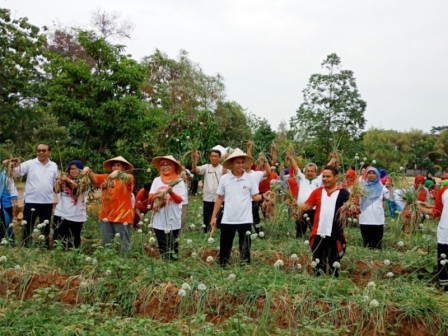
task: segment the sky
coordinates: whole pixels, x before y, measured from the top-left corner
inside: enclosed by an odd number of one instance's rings
[[[447,64],[448,46],[448,1],[384,0],[173,0],[82,0],[74,1],[52,0],[0,0],[1,7],[10,9],[14,18],[26,17],[36,26],[52,25],[88,27],[91,13],[98,9],[117,14],[134,25],[130,40],[121,41],[127,46],[127,50],[137,61],[159,49],[175,59],[181,50],[186,50],[191,60],[199,64],[208,75],[222,74],[225,80],[227,100],[236,101],[249,112],[268,120],[275,131],[281,121],[289,122],[303,101],[302,92],[312,74],[324,72],[320,64],[330,53],[337,53],[342,61],[342,68],[353,71],[361,97],[366,101],[366,129],[375,128],[408,131],[415,129],[429,132],[432,126],[448,125],[448,109],[443,99],[448,95],[448,68]]]

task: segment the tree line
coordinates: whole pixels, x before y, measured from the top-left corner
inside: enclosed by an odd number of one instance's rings
[[[418,130],[405,133],[372,129],[364,133],[366,102],[362,100],[352,71],[342,69],[340,58],[335,54],[329,54],[322,64],[325,73],[311,75],[308,86],[303,90],[303,102],[288,124],[282,122],[277,131],[273,131],[267,120],[248,112],[239,103],[226,99],[224,79],[221,75],[209,75],[182,50],[176,58],[172,58],[158,49],[138,62],[126,53],[125,46],[111,42],[116,35],[129,37],[125,27],[115,25],[103,12],[96,15],[97,30],[61,28],[52,31],[32,25],[27,18],[12,19],[10,10],[2,8],[0,12],[0,131],[1,155],[29,156],[38,143],[46,142],[53,146],[53,160],[62,165],[74,158],[80,159],[98,171],[104,160],[116,155],[123,155],[137,167],[147,168],[151,158],[158,155],[174,154],[188,165],[190,152],[196,150],[205,152],[217,144],[244,149],[247,141],[254,141],[256,152],[269,153],[270,144],[275,141],[280,155],[292,148],[319,164],[325,163],[330,151],[338,149],[346,159],[345,164],[352,162],[356,154],[374,159],[385,167],[418,166],[426,169],[447,166],[448,130],[442,126],[435,129],[435,134],[426,134]],[[136,172],[138,180],[147,179],[146,168]]]

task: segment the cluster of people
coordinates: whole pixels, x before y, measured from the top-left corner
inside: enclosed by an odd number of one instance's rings
[[[219,264],[223,267],[229,262],[233,241],[238,231],[240,256],[243,262],[250,263],[251,234],[256,233],[260,238],[265,235],[260,216],[260,208],[264,195],[276,181],[284,181],[302,214],[296,221],[296,238],[303,237],[309,228],[311,251],[316,262],[315,275],[329,273],[337,277],[339,273],[339,263],[345,252],[346,240],[339,212],[349,199],[355,185],[361,185],[363,191],[358,197],[360,228],[365,248],[381,249],[385,222],[384,200],[388,203],[388,208],[405,212],[407,205],[403,198],[403,190],[394,190],[392,180],[384,170],[379,170],[374,167],[363,167],[359,177],[354,167],[346,172],[343,182],[339,182],[339,158],[337,153],[333,153],[326,166],[319,171],[316,164],[308,163],[302,170],[297,163],[299,158],[290,150],[286,154],[287,169],[281,163],[279,175],[275,172],[277,157],[275,144],[271,148],[271,162],[263,154],[255,161],[252,156],[252,143],[248,142],[246,152],[238,149],[226,154],[216,147],[208,153],[209,163],[198,166],[199,154],[192,152],[192,174],[203,175],[203,220],[204,232],[212,234],[217,227],[221,230]],[[135,180],[132,174],[135,167],[121,155],[105,161],[102,166],[108,173],[98,174],[78,160],[74,160],[69,163],[65,172],[59,172],[56,164],[50,160],[51,148],[49,144],[40,144],[37,148],[37,158],[21,163],[12,158],[2,161],[5,166],[15,162],[14,176],[27,176],[24,199],[23,222],[23,246],[30,246],[33,239],[33,234],[37,234],[45,245],[49,245],[50,222],[54,227],[54,235],[66,248],[79,247],[81,243],[81,230],[87,217],[86,206],[90,184],[102,190],[101,205],[98,221],[103,245],[108,246],[117,242],[122,252],[127,255],[131,247],[131,226],[141,222],[148,211],[152,212],[151,225],[157,239],[160,256],[169,260],[176,260],[179,253],[179,237],[181,229],[185,224],[188,199],[187,181],[194,178],[173,155],[152,158],[152,163],[159,171],[160,175],[140,189],[135,198],[133,192]],[[438,234],[440,253],[448,253],[448,215],[443,209],[446,185],[437,192],[435,208],[429,204],[430,188],[437,186],[431,177],[417,176],[413,187],[418,194],[418,205],[422,208],[421,212],[441,217]],[[3,235],[14,241],[12,230],[7,229],[17,209],[17,193],[13,179],[3,172],[0,176],[0,194],[2,198],[2,209]],[[34,228],[34,223],[38,218],[40,223],[38,233]],[[57,203],[53,214],[54,191],[56,191]],[[448,285],[448,272],[445,279]]]

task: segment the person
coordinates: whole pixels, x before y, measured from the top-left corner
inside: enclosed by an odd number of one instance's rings
[[[15,177],[27,176],[24,195],[24,206],[23,217],[26,224],[23,225],[23,245],[30,248],[32,240],[32,233],[34,229],[34,225],[37,218],[45,225],[41,228],[41,232],[44,237],[45,246],[49,247],[50,222],[54,203],[53,188],[59,175],[58,167],[54,162],[50,160],[51,148],[49,144],[42,143],[37,146],[37,157],[33,159],[20,163],[18,159],[13,158],[2,161],[5,166],[13,162],[19,164],[13,170]]]
[[[298,166],[291,152],[287,152],[287,157],[295,173],[299,179],[299,189],[297,201],[299,203],[303,203],[307,200],[311,193],[322,185],[322,174],[317,175],[318,169],[316,163],[308,163],[304,169],[304,174]],[[308,226],[311,228],[315,214],[315,209],[310,209],[304,213],[301,219],[296,221],[296,238],[300,238],[304,236]],[[337,166],[338,158],[338,154],[334,151],[327,165]]]
[[[224,207],[223,215],[220,226],[221,230],[220,243],[219,264],[224,267],[229,261],[234,238],[237,231],[239,236],[239,249],[242,262],[250,263],[250,246],[251,242],[250,238],[251,228],[253,222],[252,207],[252,201],[261,202],[262,198],[259,192],[257,183],[244,170],[245,166],[252,164],[253,158],[239,149],[235,149],[233,153],[229,155],[223,163],[223,167],[232,171],[222,176],[217,191],[217,197],[213,211],[210,225],[214,230],[217,226],[218,220],[217,216],[223,203]]]
[[[339,277],[339,263],[345,253],[346,245],[346,239],[342,223],[341,223],[337,214],[342,205],[349,199],[349,192],[337,184],[339,173],[338,169],[334,166],[326,165],[323,170],[322,177],[323,186],[312,191],[307,200],[303,203],[299,203],[299,208],[303,211],[308,211],[316,207],[315,214],[310,237],[310,245],[316,265],[315,270],[315,276],[319,276],[323,273],[329,272],[332,276]]]
[[[148,198],[149,193],[152,183],[145,183],[143,187],[137,192],[137,194],[135,198],[135,217],[134,224],[138,223],[139,221],[143,220],[144,216],[148,211],[149,200]]]
[[[402,191],[398,191],[399,196],[398,194],[397,196],[397,192],[394,188],[394,183],[393,179],[389,176],[385,184],[385,186],[389,191],[389,199],[386,199],[386,202],[389,213],[389,217],[394,218],[398,217],[397,216],[397,212],[399,212],[403,210],[402,205],[403,207],[403,199],[401,195]]]
[[[271,156],[272,160],[269,162],[264,154],[260,153],[257,160],[258,164],[254,161],[252,165],[252,170],[265,172],[269,166],[269,173],[259,181],[259,193],[263,194],[270,190],[271,182],[279,179],[279,177],[275,171],[275,169],[277,162],[277,153],[276,146],[273,142],[270,148],[271,152]],[[258,234],[261,231],[263,231],[259,214],[257,213],[254,218],[255,222],[259,222],[255,226]],[[252,157],[253,142],[249,140],[246,146],[246,153]],[[260,206],[258,202],[253,210],[259,212]],[[262,208],[263,217],[266,218],[266,215]]]
[[[220,163],[221,155],[221,151],[213,148],[209,153],[209,164],[205,164],[198,167],[197,164],[199,157],[199,152],[192,152],[192,173],[204,176],[203,193],[203,224],[205,225],[204,232],[206,233],[210,231],[210,223],[212,214],[217,196],[216,191],[221,178],[227,171]],[[222,211],[218,213],[218,226],[221,219]]]
[[[9,227],[13,219],[18,213],[18,193],[13,178],[7,176],[6,172],[3,169],[0,173],[0,226],[0,241],[6,236],[11,246],[15,246],[14,235],[13,227]]]
[[[61,174],[57,182],[59,185],[56,195],[58,199],[53,218],[54,228],[54,238],[60,240],[65,249],[73,248],[79,248],[81,244],[81,233],[83,225],[87,218],[86,204],[88,195],[88,189],[83,190],[78,189],[80,173],[84,167],[83,163],[78,160],[74,160],[69,163],[66,174]]]
[[[384,186],[388,178],[387,171],[384,169],[379,169],[380,177],[380,181]]]
[[[361,211],[359,217],[360,226],[364,247],[375,249],[381,249],[384,231],[385,219],[383,204],[384,199],[389,199],[389,191],[381,182],[380,172],[374,167],[367,168],[367,179],[363,181],[364,190],[364,194],[361,198],[360,203],[360,207]]]
[[[448,264],[442,260],[447,260],[448,250],[448,205],[448,194],[448,179],[445,179],[441,184],[437,194],[435,203],[433,207],[431,206],[420,205],[419,207],[422,212],[431,216],[434,218],[440,218],[437,229],[437,261],[439,281],[440,286],[444,291],[448,291]]]
[[[251,177],[258,186],[260,186],[262,181],[269,179],[271,172],[271,168],[268,161],[263,154],[259,159],[264,165],[264,170],[259,170],[255,171],[252,169],[254,164],[250,163],[246,164],[244,169],[247,174]],[[256,201],[252,201],[253,226],[256,233],[264,232],[261,222],[260,216],[259,214],[260,202]],[[259,194],[264,194],[259,191]]]
[[[342,186],[348,190],[349,191],[350,191],[353,185],[357,182],[358,182],[358,176],[355,170],[351,168],[352,169],[347,170],[346,174],[342,183]]]
[[[170,155],[168,156],[159,156],[152,159],[152,163],[160,171],[160,176],[154,179],[149,194],[149,202],[153,211],[152,224],[158,243],[158,248],[160,256],[165,259],[174,261],[178,259],[179,249],[178,237],[180,233],[181,225],[182,204],[187,195],[184,180],[178,175],[182,172],[182,167],[174,157]]]
[[[182,167],[182,171],[179,176],[183,179],[185,187],[185,191],[184,196],[182,204],[181,223],[181,228],[185,228],[186,224],[186,220],[188,211],[188,205],[189,201],[188,194],[188,181],[192,181],[193,177],[190,171],[183,166]]]
[[[132,204],[132,194],[135,182],[132,173],[134,169],[133,165],[122,156],[118,156],[103,162],[103,168],[111,173],[103,174],[95,174],[90,167],[84,167],[83,171],[83,175],[87,174],[96,188],[101,187],[102,190],[101,209],[99,216],[99,222],[102,244],[106,247],[114,241],[114,237],[118,237],[121,253],[125,255],[128,253],[131,247],[130,232],[130,227],[134,220],[134,210]]]

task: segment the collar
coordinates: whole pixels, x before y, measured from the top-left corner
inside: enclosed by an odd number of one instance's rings
[[[243,173],[243,175],[242,176],[238,178],[238,177],[234,175],[232,171],[230,171],[229,174],[231,174],[231,178],[234,179],[241,180],[245,180],[248,174],[248,172],[247,174],[244,170]]]
[[[330,194],[324,186],[322,187],[325,191],[327,194],[329,196],[333,194],[335,192],[342,189],[343,188],[339,185],[337,185],[335,190],[333,190]]]
[[[47,166],[52,163],[51,159],[49,157],[47,164],[44,165],[44,164],[40,162],[38,158],[37,157],[33,159],[34,163],[38,164],[42,164],[41,165],[46,167]]]

